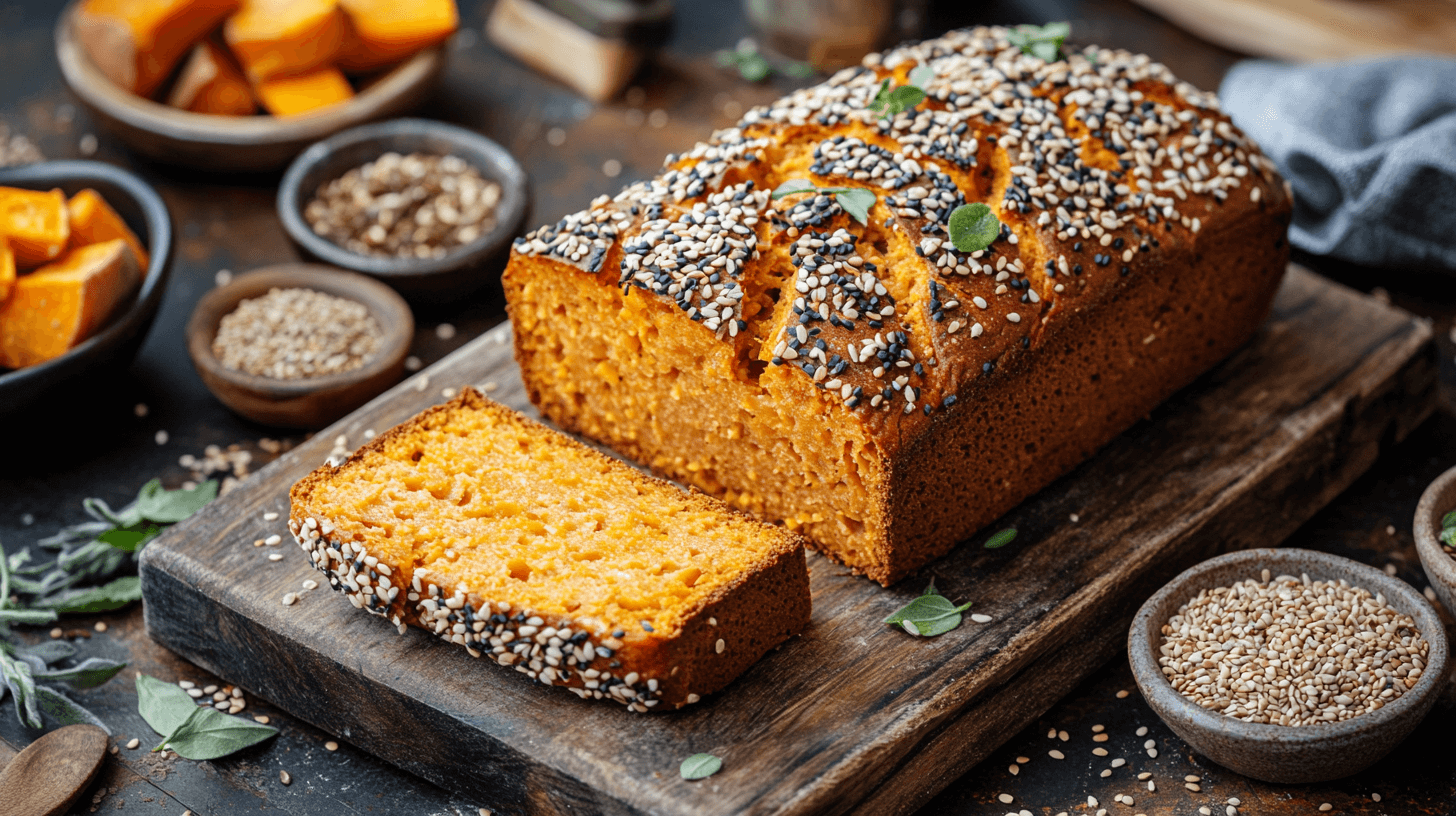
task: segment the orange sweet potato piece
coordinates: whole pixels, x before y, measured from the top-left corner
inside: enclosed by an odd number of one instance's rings
[[[193,112],[213,115],[248,116],[256,112],[257,108],[249,83],[224,49],[205,39],[196,45],[184,65],[167,101],[168,105]]]
[[[338,0],[350,21],[350,34],[336,64],[345,71],[363,72],[401,61],[419,51],[444,41],[458,28],[459,18],[455,0]]]
[[[3,304],[11,292],[17,276],[16,266],[14,256],[7,239],[0,237],[0,304]]]
[[[266,109],[276,116],[290,116],[308,113],[352,98],[353,91],[346,78],[337,68],[328,67],[299,76],[279,78],[263,82],[255,86],[255,91]]]
[[[66,247],[69,239],[69,225],[64,194],[58,189],[46,192],[15,188],[0,187],[0,236],[7,237],[19,268],[30,268],[57,258]]]
[[[238,8],[240,0],[83,0],[75,15],[74,33],[94,65],[120,87],[143,96],[150,96],[163,82],[191,46]]]
[[[149,266],[149,256],[138,237],[126,224],[119,214],[109,206],[101,195],[92,189],[84,189],[71,198],[67,203],[71,234],[70,247],[75,248],[115,239],[124,240],[135,256],[142,271]]]
[[[9,297],[0,307],[0,365],[19,368],[53,359],[89,337],[104,325],[119,305],[130,296],[141,278],[137,262],[125,240],[115,239],[72,250],[59,260],[18,278]]]
[[[348,22],[336,0],[243,0],[241,8],[226,20],[223,29],[224,38],[248,76],[256,83],[279,77],[305,74],[332,63],[341,49],[347,30]]]

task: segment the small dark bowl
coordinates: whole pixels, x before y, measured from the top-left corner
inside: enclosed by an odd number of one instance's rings
[[[420,119],[399,119],[350,129],[314,145],[298,156],[281,180],[277,202],[279,216],[288,235],[304,254],[326,263],[368,274],[395,287],[404,295],[426,301],[450,300],[472,293],[489,281],[482,267],[505,253],[512,238],[519,232],[528,206],[527,177],[523,168],[502,146],[479,134],[450,124]],[[475,167],[484,177],[499,183],[503,189],[494,230],[438,259],[385,258],[356,254],[315,234],[304,219],[303,210],[320,186],[390,151],[405,154],[418,152],[436,155],[455,155]]]
[[[109,164],[91,161],[57,161],[0,170],[0,185],[40,190],[61,189],[68,197],[88,187],[96,190],[140,238],[151,258],[136,294],[96,334],[55,359],[16,370],[0,368],[0,415],[9,415],[39,403],[48,396],[59,396],[68,387],[126,367],[139,349],[156,315],[171,270],[173,230],[170,214],[158,193],[138,176]]]
[[[1419,501],[1414,520],[1414,535],[1419,555],[1430,586],[1449,612],[1456,616],[1456,562],[1443,548],[1438,537],[1441,530],[1441,519],[1446,513],[1456,510],[1456,466],[1445,472],[1428,486]]]
[[[92,115],[133,151],[159,163],[188,167],[211,172],[265,172],[279,169],[311,143],[346,128],[407,113],[426,100],[442,76],[446,61],[447,46],[427,48],[369,82],[350,100],[310,113],[292,117],[207,115],[182,110],[136,95],[117,86],[92,63],[73,33],[73,19],[78,3],[74,2],[61,13],[55,32],[57,58],[65,83]]]
[[[407,303],[389,287],[364,276],[312,264],[286,263],[262,268],[242,275],[204,295],[195,308],[186,329],[189,354],[198,373],[211,392],[231,410],[254,421],[278,427],[316,429],[334,422],[378,395],[400,380],[414,330],[413,315]],[[380,349],[362,367],[338,374],[295,380],[280,380],[225,368],[211,350],[221,319],[245,299],[262,296],[274,287],[310,289],[362,303],[380,325],[383,335]]]
[[[1404,582],[1368,565],[1330,554],[1302,549],[1253,549],[1214,557],[1180,574],[1150,598],[1139,610],[1128,635],[1129,655],[1135,679],[1146,700],[1164,722],[1199,753],[1245,776],[1276,783],[1303,783],[1327,781],[1357,773],[1381,759],[1417,726],[1438,698],[1447,677],[1448,645],[1440,616],[1423,596]],[[1383,594],[1392,607],[1412,617],[1429,646],[1428,660],[1417,683],[1396,700],[1378,710],[1335,723],[1300,726],[1285,726],[1246,722],[1202,708],[1175,690],[1163,675],[1158,661],[1162,627],[1183,604],[1202,591],[1258,576],[1265,567],[1275,576],[1308,574],[1314,580],[1342,580],[1371,592]]]

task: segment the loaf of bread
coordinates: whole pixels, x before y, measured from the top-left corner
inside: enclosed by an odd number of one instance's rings
[[[468,390],[379,436],[338,467],[326,465],[293,485],[289,529],[333,588],[345,593],[355,606],[390,620],[402,634],[413,624],[547,684],[566,687],[582,698],[611,699],[640,712],[678,708],[723,687],[770,649],[806,626],[811,608],[802,537],[732,511],[715,499],[658,481]]]
[[[552,421],[741,509],[807,534],[815,547],[886,585],[947,551],[1071,468],[1251,337],[1264,319],[1288,261],[1285,237],[1292,199],[1268,160],[1218,109],[1217,102],[1143,55],[1089,47],[1051,63],[1020,51],[1002,28],[977,28],[894,49],[761,109],[684,154],[669,156],[660,174],[517,240],[504,279],[520,367],[531,398]],[[961,253],[948,240],[949,214],[970,201],[986,203],[1002,223],[1000,236],[981,252]],[[867,109],[886,79],[902,86],[919,67],[927,98],[913,109],[882,117]],[[823,188],[865,188],[876,196],[863,225],[830,193],[770,197],[792,178]]]

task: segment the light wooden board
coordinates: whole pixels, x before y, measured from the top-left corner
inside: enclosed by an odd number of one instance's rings
[[[1340,60],[1364,57],[1420,54],[1431,55],[1456,55],[1456,0],[1195,0],[1137,0],[1135,1],[1209,41],[1250,54],[1296,61]]]
[[[530,683],[524,676],[412,630],[404,636],[322,588],[287,608],[279,600],[315,574],[280,520],[262,521],[268,510],[286,515],[289,485],[325,459],[339,434],[353,445],[443,399],[444,388],[495,383],[491,396],[531,414],[512,356],[507,326],[483,336],[303,444],[146,548],[141,571],[150,635],[194,662],[336,735],[502,813],[812,814],[910,812],[1044,711],[1121,648],[1134,607],[1176,572],[1223,550],[1278,543],[1361,474],[1384,446],[1410,432],[1435,406],[1435,360],[1431,329],[1424,321],[1293,267],[1266,326],[1248,346],[1165,404],[1086,463],[1017,508],[1000,523],[1020,529],[1018,541],[999,551],[963,547],[891,589],[883,589],[816,555],[809,558],[815,611],[809,630],[767,656],[723,692],[678,713],[640,715]],[[921,590],[931,575],[942,592],[993,618],[932,639],[915,639],[879,621]],[[705,781],[683,782],[676,771],[682,758],[705,750],[723,758],[723,771]],[[285,539],[285,559],[270,563],[252,541],[276,533]]]

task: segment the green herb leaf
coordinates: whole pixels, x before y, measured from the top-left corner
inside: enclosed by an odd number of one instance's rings
[[[99,587],[68,591],[54,595],[36,599],[33,605],[50,610],[61,613],[92,613],[115,610],[141,599],[140,580],[138,576],[124,576]]]
[[[1023,52],[1051,62],[1061,58],[1061,50],[1065,39],[1070,33],[1070,24],[1066,22],[1053,22],[1040,27],[1032,25],[1020,25],[1008,33],[1008,41]]]
[[[1444,529],[1456,528],[1456,511],[1452,511],[1447,513],[1442,517],[1441,526]]]
[[[984,548],[989,549],[998,549],[1008,544],[1017,537],[1017,531],[1015,528],[1008,528],[998,532],[985,542]]]
[[[861,187],[835,190],[835,199],[849,215],[861,224],[868,224],[868,211],[876,203],[876,195],[871,191]]]
[[[3,646],[0,646],[0,673],[3,677],[5,684],[16,699],[17,716],[22,724],[31,728],[42,728],[43,724],[35,696],[36,687],[33,680],[31,667],[24,661],[10,657]]]
[[[960,206],[951,215],[949,221],[949,232],[952,244],[961,252],[972,253],[986,249],[1000,235],[1001,225],[987,204],[977,202]]]
[[[82,689],[95,687],[109,680],[128,664],[102,658],[91,657],[73,667],[41,672],[33,672],[34,679],[44,681],[59,681],[68,683],[74,687]]]
[[[935,70],[927,65],[921,65],[909,72],[908,79],[909,85],[915,86],[922,89],[932,81],[936,75]]]
[[[883,114],[889,102],[889,90],[891,82],[891,78],[886,78],[882,82],[875,95],[866,108],[878,114]]]
[[[957,606],[936,591],[932,580],[924,593],[884,619],[885,623],[899,626],[910,634],[925,637],[933,637],[955,629],[962,621],[961,613],[970,608],[971,603]]]
[[[1439,535],[1439,539],[1442,543],[1453,546],[1456,546],[1456,527],[1444,528]]]
[[[143,486],[138,496],[137,509],[142,518],[159,523],[168,524],[178,522],[190,516],[216,497],[218,488],[217,481],[206,481],[191,489],[165,490],[159,479],[153,479]]]
[[[891,103],[898,108],[895,112],[913,109],[927,97],[924,90],[913,85],[905,85],[895,88],[890,95]]]
[[[158,734],[169,735],[176,731],[199,707],[196,701],[177,685],[164,682],[150,676],[138,673],[136,680],[139,713]]]
[[[17,650],[20,655],[38,658],[46,665],[74,656],[76,652],[75,646],[60,640],[50,640],[30,647]]]
[[[111,730],[102,720],[58,691],[43,685],[35,687],[35,696],[40,710],[63,725],[82,724],[96,725],[110,736]]]
[[[155,524],[139,524],[132,528],[114,528],[97,536],[97,540],[123,551],[128,552],[133,552],[159,534],[162,528]]]
[[[680,768],[680,775],[685,780],[696,780],[705,778],[718,772],[722,766],[722,760],[715,756],[707,753],[699,753],[689,757],[682,762]]]
[[[784,182],[775,189],[771,195],[771,200],[778,200],[789,195],[800,193],[817,191],[814,185],[808,179],[791,179]]]
[[[34,610],[0,609],[0,622],[30,625],[42,625],[56,620],[56,612],[51,610]]]
[[[170,749],[185,758],[197,761],[216,759],[255,745],[277,734],[276,728],[225,714],[211,707],[194,705],[190,716],[152,751]]]
[[[816,70],[811,63],[806,62],[789,60],[784,62],[781,69],[782,73],[792,78],[801,79],[805,79],[815,76]]]

